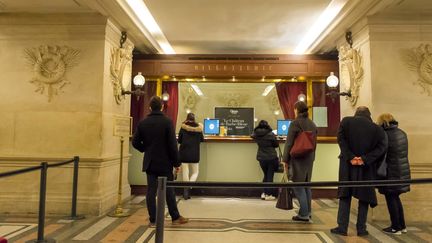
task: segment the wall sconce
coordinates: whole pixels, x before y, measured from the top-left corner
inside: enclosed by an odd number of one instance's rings
[[[306,95],[302,93],[298,95],[298,101],[300,101],[305,102],[306,98]]]
[[[162,95],[162,100],[165,102],[169,100],[170,95],[165,91]]]
[[[339,81],[338,77],[334,75],[334,72],[331,72],[329,77],[327,77],[326,82],[327,86],[330,88],[330,92],[326,93],[326,97],[327,96],[331,97],[334,102],[335,97],[336,98],[339,96],[344,96],[351,97],[351,91],[349,90],[346,92],[339,92],[337,91],[337,87],[339,83]]]
[[[140,71],[138,73],[133,79],[133,83],[136,88],[134,91],[127,91],[123,89],[122,90],[122,95],[132,95],[132,94],[137,96],[137,100],[139,100],[140,96],[142,96],[146,93],[140,89],[144,86],[145,82],[145,78]]]

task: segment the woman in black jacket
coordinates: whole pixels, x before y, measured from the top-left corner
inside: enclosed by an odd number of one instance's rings
[[[278,142],[275,135],[272,130],[267,121],[261,120],[251,136],[256,142],[258,146],[258,149],[256,158],[259,162],[262,170],[264,174],[263,182],[273,182],[274,172],[278,169],[279,163],[278,157],[275,148],[279,146]],[[261,199],[266,200],[274,200],[277,195],[275,189],[265,188],[263,193],[261,195]]]
[[[387,175],[386,179],[393,180],[410,179],[410,169],[408,157],[408,141],[406,133],[399,128],[398,127],[398,123],[391,114],[386,113],[379,116],[377,122],[386,132],[388,140],[388,148],[386,156],[387,170]],[[379,192],[385,195],[391,221],[391,226],[383,229],[384,232],[399,235],[407,232],[404,218],[403,207],[400,198],[399,199],[400,194],[410,191],[410,186],[408,185],[381,187],[379,188]]]
[[[200,159],[200,144],[204,139],[202,131],[203,131],[203,126],[195,122],[195,115],[192,113],[188,113],[186,120],[182,123],[181,128],[179,132],[178,139],[178,143],[180,144],[179,153],[179,159],[182,164],[181,166],[183,181],[196,181],[199,173],[199,168],[198,164]],[[189,189],[185,188],[184,193],[184,199],[190,199]]]

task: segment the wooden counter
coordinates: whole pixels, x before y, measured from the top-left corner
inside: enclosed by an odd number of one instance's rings
[[[234,143],[252,143],[254,142],[252,138],[248,136],[205,136],[204,138],[205,142],[215,142]],[[319,136],[318,139],[318,143],[337,143],[337,141],[336,137],[325,137]],[[281,142],[285,142],[285,140],[287,139],[278,137],[278,141]]]

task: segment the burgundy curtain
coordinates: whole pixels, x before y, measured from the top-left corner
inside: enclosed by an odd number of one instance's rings
[[[328,127],[322,127],[318,128],[318,135],[323,136],[336,136],[340,121],[340,101],[339,96],[333,100],[329,97],[324,95],[330,91],[326,84],[322,82],[314,82],[312,87],[313,91],[313,107],[327,107]]]
[[[295,101],[296,103],[298,99],[298,95],[302,93],[306,95],[307,93],[307,87],[305,82],[280,82],[282,83],[277,83],[275,84],[281,109],[282,109],[285,119],[294,119],[295,117],[294,111],[294,107]]]
[[[154,81],[146,81],[143,88],[145,94],[144,96],[140,96],[139,100],[137,100],[136,96],[132,95],[131,98],[131,108],[130,113],[133,119],[133,125],[132,129],[134,133],[136,131],[135,130],[140,120],[144,119],[150,112],[149,107],[149,102],[151,97],[155,95],[156,95],[156,91],[157,83]]]
[[[164,112],[173,122],[174,128],[176,128],[177,117],[178,113],[178,82],[163,82],[162,87],[162,92],[167,92],[169,95],[169,100],[165,102],[164,103],[165,109],[164,107]]]

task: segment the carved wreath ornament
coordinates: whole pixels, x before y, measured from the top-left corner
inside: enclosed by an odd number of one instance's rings
[[[349,89],[351,92],[351,97],[347,97],[347,100],[349,100],[352,106],[355,106],[359,96],[359,93],[362,82],[364,72],[362,65],[362,58],[359,51],[348,46],[342,46],[339,51],[339,60],[341,64],[341,73],[347,73],[343,76],[349,79]]]
[[[56,95],[69,83],[66,79],[66,73],[71,67],[77,64],[76,62],[80,52],[67,46],[47,45],[42,45],[37,48],[29,48],[24,50],[25,56],[33,70],[34,75],[30,82],[34,84],[38,88],[34,91],[43,94],[47,93],[48,101],[50,102],[55,94]]]
[[[110,62],[111,60],[110,70],[111,78],[113,86],[114,96],[118,105],[125,98],[122,94],[122,89],[123,91],[126,85],[123,82],[123,76],[126,66],[130,66],[132,58],[132,46],[129,45],[124,48],[119,48],[115,47],[111,49],[111,57]]]
[[[403,50],[401,54],[402,54],[402,58],[405,62],[409,69],[418,73],[418,78],[417,82],[414,82],[415,85],[419,85],[428,96],[431,96],[432,92],[431,88],[432,82],[432,49],[431,45],[427,44],[422,44],[416,48],[412,48],[407,50]]]

